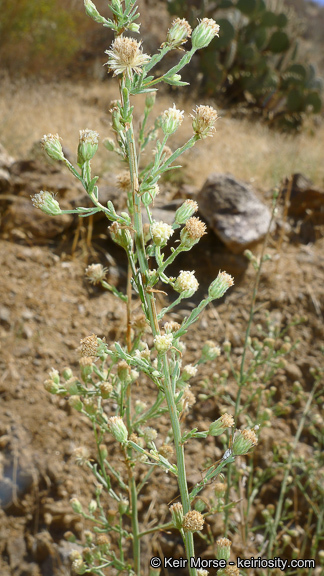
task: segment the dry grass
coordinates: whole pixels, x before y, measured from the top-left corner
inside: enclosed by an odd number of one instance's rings
[[[282,178],[296,172],[302,172],[319,186],[324,184],[323,146],[324,136],[324,125],[320,126],[314,135],[306,132],[301,134],[287,136],[272,131],[260,123],[234,119],[224,115],[217,124],[217,135],[199,144],[182,158],[183,174],[186,181],[200,187],[208,174],[214,171],[229,172],[241,179],[252,182],[259,189],[266,190],[280,183]],[[36,142],[46,133],[58,133],[62,136],[64,145],[75,155],[79,129],[89,128],[99,131],[101,138],[111,136],[109,106],[110,101],[117,97],[117,84],[115,80],[108,82],[91,82],[90,87],[67,82],[59,84],[33,84],[26,82],[14,84],[7,80],[3,80],[0,90],[0,141],[15,158],[27,157],[32,146]],[[102,146],[93,169],[102,172],[108,170],[119,170],[113,157]],[[180,145],[191,135],[191,123],[188,116],[172,142],[173,147]],[[156,109],[158,113],[173,104],[172,94],[162,95],[157,99]],[[187,117],[195,104],[188,100],[177,103],[179,107],[185,110]],[[137,97],[140,111],[143,105],[143,97]]]

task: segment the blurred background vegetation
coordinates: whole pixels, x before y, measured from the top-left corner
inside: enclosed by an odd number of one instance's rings
[[[285,130],[301,128],[306,117],[320,114],[322,110],[322,99],[324,60],[323,52],[324,8],[311,1],[303,0],[171,0],[165,1],[139,0],[141,15],[152,15],[147,21],[150,28],[162,9],[169,12],[170,18],[176,15],[187,18],[193,26],[198,18],[214,17],[221,26],[220,37],[212,42],[208,49],[198,53],[194,66],[184,73],[199,94],[211,98],[216,98],[217,102],[242,114],[256,115],[263,118],[267,123]],[[0,0],[1,15],[0,26],[0,59],[2,68],[11,78],[24,77],[35,77],[53,81],[65,78],[85,79],[94,76],[101,79],[106,78],[104,51],[111,42],[110,31],[99,26],[85,16],[82,0],[19,0],[14,3],[10,0]],[[163,39],[145,30],[145,21],[143,25],[145,48],[149,51],[157,50]],[[97,0],[96,4],[99,11],[105,14],[109,9],[105,0]]]

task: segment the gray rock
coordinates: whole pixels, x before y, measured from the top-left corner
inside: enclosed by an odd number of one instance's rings
[[[209,176],[198,195],[199,211],[215,233],[233,254],[240,254],[247,248],[263,239],[269,226],[271,214],[266,205],[258,199],[250,187],[229,174],[222,174],[214,173]]]

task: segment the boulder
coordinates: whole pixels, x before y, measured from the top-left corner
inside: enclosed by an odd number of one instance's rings
[[[250,186],[238,180],[230,174],[213,173],[207,179],[198,195],[199,211],[213,231],[232,253],[239,254],[256,243],[262,241],[268,229],[271,217],[271,213],[267,206],[258,198]]]
[[[317,224],[324,224],[324,190],[316,188],[311,181],[302,174],[296,173],[284,182],[283,194],[284,196],[290,194],[289,202],[288,215],[298,219],[309,218],[311,212],[313,216],[312,221]]]

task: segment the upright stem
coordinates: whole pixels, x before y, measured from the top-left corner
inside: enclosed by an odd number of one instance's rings
[[[138,168],[133,127],[132,122],[126,125],[126,132],[129,164],[131,177],[134,206],[134,223],[136,251],[139,265],[139,272],[142,277],[142,281],[146,283],[146,276],[148,269],[148,263],[144,245],[143,230],[141,212],[141,202],[138,192]],[[190,510],[190,502],[186,476],[184,452],[183,446],[181,443],[181,430],[171,384],[169,366],[167,354],[163,354],[163,365],[164,379],[163,383],[165,395],[171,420],[177,459],[178,475],[178,479],[181,498],[184,514]],[[151,328],[154,336],[158,335],[160,332],[155,305],[155,300],[153,294],[146,291],[144,285],[143,297],[146,299],[144,303],[148,312]],[[187,558],[194,557],[194,549],[193,534],[190,532],[186,532],[184,537]],[[131,491],[132,505],[133,514],[134,512],[135,498],[137,495]],[[189,567],[189,572],[190,576],[196,576],[196,569]],[[139,576],[139,571],[135,564],[135,551],[134,554],[134,565],[135,571]],[[135,526],[137,539],[139,535],[138,530],[138,526]],[[123,102],[124,108],[129,106],[128,102]],[[122,97],[126,94],[122,90]],[[135,545],[135,533],[134,535],[134,547]]]

